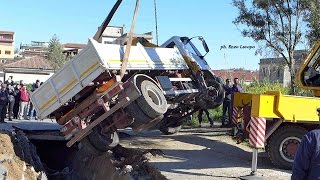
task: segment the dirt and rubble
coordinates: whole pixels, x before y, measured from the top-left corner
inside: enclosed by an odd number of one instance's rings
[[[23,134],[15,134],[9,131],[0,131],[0,162],[3,167],[5,167],[2,174],[3,178],[10,180],[17,180],[21,179],[32,180],[39,178],[41,178],[43,173],[41,167],[36,165],[39,158],[36,153],[35,148],[28,140],[23,138]]]
[[[37,154],[33,145],[30,141],[23,142],[27,136],[17,135],[9,131],[0,131],[0,163],[5,167],[3,176],[10,180],[26,179],[27,180],[41,179],[44,173],[46,172],[45,178],[54,179],[95,179],[99,180],[101,179],[124,180],[154,180],[152,179],[167,180],[164,176],[159,173],[159,171],[149,164],[148,159],[154,153],[151,151],[140,151],[140,150],[124,148],[120,145],[101,155],[90,155],[80,150],[77,152],[69,167],[66,167],[59,171],[53,169],[44,163],[37,164],[40,158]],[[26,148],[26,143],[29,143],[28,148]],[[48,157],[50,153],[48,149]]]
[[[167,180],[167,178],[160,173],[156,168],[149,164],[149,157],[152,151],[143,151],[135,149],[126,148],[119,145],[105,153],[97,156],[95,155],[89,155],[85,152],[79,151],[75,159],[73,169],[76,172],[72,175],[78,179],[97,179],[128,180]]]
[[[155,168],[148,161],[154,152],[152,150],[142,151],[138,149],[124,148],[119,145],[105,153],[101,153],[93,155],[88,153],[87,149],[79,148],[82,144],[69,148],[66,147],[66,141],[57,140],[53,140],[56,136],[57,132],[50,130],[33,130],[27,129],[23,130],[14,126],[9,126],[7,122],[3,127],[0,124],[0,129],[8,129],[0,132],[0,172],[3,169],[3,176],[10,180],[23,179],[39,179],[43,180],[48,179],[89,179],[132,180],[149,180],[153,179],[166,180],[166,178]],[[41,139],[31,139],[36,137]],[[5,166],[1,170],[1,165]],[[43,139],[44,138],[49,138],[49,140]]]

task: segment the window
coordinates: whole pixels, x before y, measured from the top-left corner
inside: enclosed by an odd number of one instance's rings
[[[0,49],[0,53],[1,55],[1,51]]]
[[[6,55],[10,55],[11,53],[11,51],[7,51],[6,49],[5,53]]]

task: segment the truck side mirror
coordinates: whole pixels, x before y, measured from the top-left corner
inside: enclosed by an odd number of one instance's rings
[[[204,39],[200,40],[202,41],[202,44],[207,54],[209,51],[209,49],[205,40]]]
[[[206,42],[203,37],[200,36],[199,39],[202,43],[204,50],[205,48],[206,54],[202,56],[199,57],[202,59],[206,56],[209,51],[209,49]]]

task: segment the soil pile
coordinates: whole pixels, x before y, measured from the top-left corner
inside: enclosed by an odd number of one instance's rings
[[[3,168],[4,173],[4,177],[9,180],[17,180],[21,179],[32,180],[37,179],[37,177],[41,174],[36,172],[34,167],[33,164],[26,162],[27,154],[23,148],[23,146],[19,140],[19,137],[18,137],[11,132],[7,131],[0,131],[0,165],[5,168]],[[28,144],[28,151],[30,152],[32,144],[29,141],[25,144]],[[20,139],[21,141],[22,134],[20,134]],[[32,156],[32,154],[29,155]]]
[[[153,153],[146,151],[142,151],[138,149],[125,148],[119,145],[105,153],[97,155],[90,155],[85,151],[79,150],[74,161],[73,173],[73,177],[76,177],[78,179],[96,179],[125,180],[167,180],[158,170],[149,164],[148,159]]]

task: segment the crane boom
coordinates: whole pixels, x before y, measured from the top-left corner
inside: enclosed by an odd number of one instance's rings
[[[96,33],[93,38],[94,39],[99,42],[101,42],[101,37],[104,31],[109,24],[113,16],[122,2],[122,0],[117,0],[117,1],[111,10],[108,15],[105,19],[101,25],[98,29]]]

